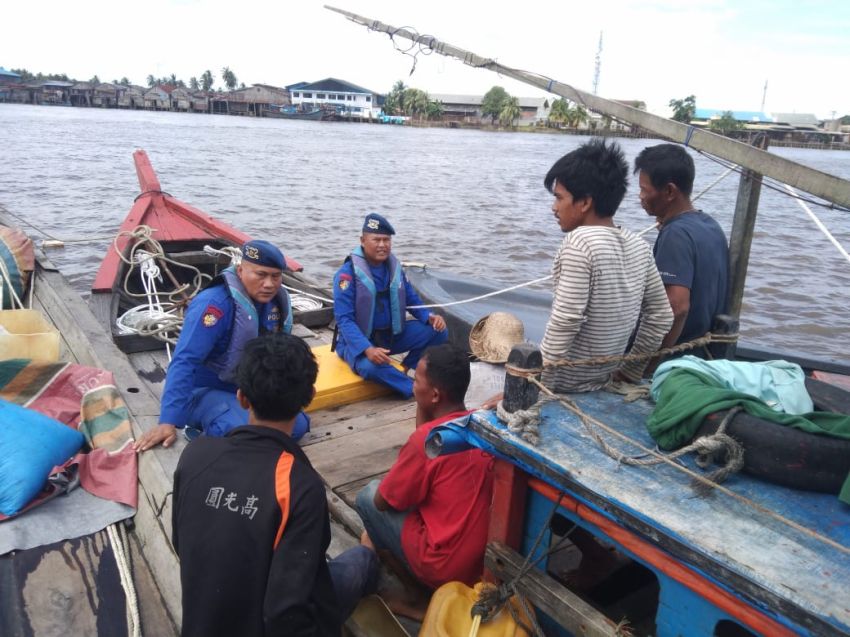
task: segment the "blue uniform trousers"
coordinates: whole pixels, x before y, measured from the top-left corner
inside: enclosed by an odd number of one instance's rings
[[[235,393],[206,387],[193,389],[187,427],[201,429],[206,436],[221,437],[226,435],[231,429],[248,424],[248,411],[242,408],[237,399]],[[310,430],[310,418],[302,411],[296,418],[292,436],[295,441],[299,439]]]
[[[423,352],[428,347],[445,343],[448,338],[448,329],[438,333],[429,325],[416,320],[407,320],[401,334],[395,336],[389,331],[376,331],[373,335],[371,341],[375,346],[389,349],[391,354],[409,352],[402,362],[407,369],[415,369]],[[364,379],[384,384],[406,397],[412,397],[413,380],[390,364],[374,365],[364,354],[356,355],[346,349],[344,341],[339,341],[337,348],[337,352],[355,372]]]

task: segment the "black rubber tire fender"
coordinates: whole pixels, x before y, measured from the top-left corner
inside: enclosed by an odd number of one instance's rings
[[[744,446],[744,471],[753,476],[781,485],[799,489],[837,494],[850,472],[850,440],[828,436],[813,434],[767,421],[742,412],[734,416],[725,431]],[[806,385],[817,409],[850,414],[850,392],[817,380],[807,379]],[[714,433],[729,411],[719,411],[706,417],[697,433],[697,437]]]

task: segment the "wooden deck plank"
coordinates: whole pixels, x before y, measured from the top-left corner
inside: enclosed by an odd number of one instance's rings
[[[396,422],[332,440],[319,444],[306,447],[305,452],[316,470],[321,474],[327,485],[332,488],[388,470],[398,455],[398,451],[414,430],[414,418],[407,421]]]
[[[360,478],[351,482],[337,486],[334,490],[334,493],[351,507],[354,508],[357,495],[362,488],[375,479],[380,480],[387,475],[388,470],[382,470],[380,472]]]
[[[393,396],[384,396],[377,398],[344,405],[319,411],[311,415],[312,426],[319,427],[323,425],[352,419],[367,415],[375,414],[386,411],[391,411],[412,403],[406,399]]]
[[[72,350],[64,334],[60,331],[59,335],[60,339],[59,348],[59,360],[61,361],[82,364],[86,364],[80,362],[77,356]],[[44,307],[38,295],[33,295],[31,307],[34,310],[38,311],[50,320],[49,314]]]
[[[345,410],[345,406],[337,410],[327,410],[311,414],[311,430],[302,440],[300,444],[306,446],[322,443],[341,437],[360,433],[392,423],[402,423],[415,417],[415,404],[411,403],[393,401],[391,405],[379,400],[367,406],[361,405],[359,409]]]

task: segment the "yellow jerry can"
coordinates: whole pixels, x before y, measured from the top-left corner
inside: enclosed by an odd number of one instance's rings
[[[437,589],[433,595],[418,637],[529,637],[528,633],[517,624],[508,608],[504,607],[489,621],[480,623],[477,632],[473,630],[473,618],[470,611],[482,592],[486,587],[492,588],[491,584],[477,583],[473,589],[460,582],[450,582]],[[514,595],[508,603],[513,606],[515,613],[526,625],[531,626],[531,622],[523,610],[520,601]]]

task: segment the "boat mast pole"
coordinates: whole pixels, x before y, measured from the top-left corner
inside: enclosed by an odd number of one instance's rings
[[[850,181],[804,166],[729,138],[665,118],[591,94],[568,85],[536,74],[511,68],[497,62],[429,36],[424,36],[340,9],[325,4],[326,8],[374,31],[410,40],[444,56],[453,57],[472,67],[483,68],[528,84],[583,105],[591,110],[625,121],[665,138],[717,156],[794,187],[845,207],[850,207]]]
[[[745,168],[741,175],[732,226],[730,234],[729,259],[730,286],[728,300],[729,313],[736,319],[740,318],[751,245],[753,237],[761,188],[762,176],[754,171]],[[766,134],[760,134],[753,143],[765,151],[770,140]]]

